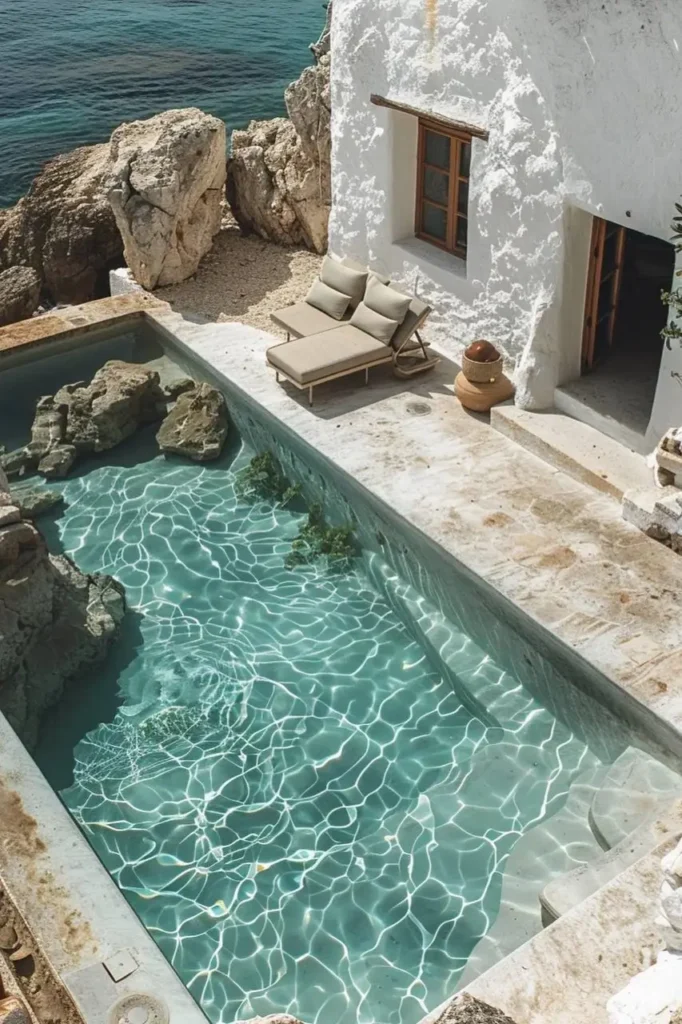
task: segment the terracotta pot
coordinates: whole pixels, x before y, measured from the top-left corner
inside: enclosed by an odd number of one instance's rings
[[[482,362],[471,360],[463,353],[461,360],[462,371],[467,380],[482,383],[495,381],[503,375],[503,359],[502,357],[492,362]]]
[[[455,379],[455,394],[465,408],[478,412],[487,412],[493,406],[509,399],[514,393],[514,387],[512,383],[506,376],[502,375],[494,381],[482,382],[471,382],[461,371]]]

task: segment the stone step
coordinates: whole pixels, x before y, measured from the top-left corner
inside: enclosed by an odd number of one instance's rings
[[[559,411],[530,412],[511,405],[500,405],[491,410],[491,425],[531,452],[579,481],[620,499],[627,490],[651,487],[653,478],[652,471],[646,466],[646,459],[593,427]]]
[[[540,896],[549,883],[564,876],[570,870],[591,862],[603,853],[588,824],[588,809],[608,769],[592,760],[592,765],[573,782],[563,808],[523,835],[517,842],[505,866],[499,912],[491,928],[474,949],[458,983],[458,988],[462,988],[542,930],[544,924]]]
[[[600,848],[600,855],[593,861],[580,865],[548,883],[542,891],[541,897],[543,920],[546,925],[550,924],[592,895],[659,845],[667,836],[675,833],[679,826],[678,821],[657,819],[641,825],[628,837],[606,852]]]
[[[594,834],[603,849],[608,850],[618,846],[642,825],[658,816],[682,791],[682,776],[636,747],[628,747],[611,766],[590,808],[589,819]]]
[[[540,707],[516,679],[493,662],[471,639],[461,632],[433,605],[409,584],[405,583],[381,557],[374,553],[365,553],[365,563],[368,575],[426,653],[434,667],[448,680],[464,705],[474,714],[489,725],[509,729],[523,727],[525,743],[540,744],[550,736],[557,745],[569,736],[568,730],[545,709]]]

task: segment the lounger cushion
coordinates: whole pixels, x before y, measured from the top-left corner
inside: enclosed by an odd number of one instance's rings
[[[308,304],[322,311],[336,320],[341,320],[346,312],[350,302],[350,297],[317,279],[313,284],[305,299]]]
[[[271,318],[274,322],[291,334],[298,336],[307,336],[324,332],[339,327],[338,321],[304,301],[301,301],[272,313]]]
[[[379,359],[390,357],[390,348],[349,324],[345,324],[332,331],[316,336],[297,339],[271,347],[267,354],[269,362],[299,384],[306,385],[331,375],[355,368],[361,369],[365,365]]]
[[[375,339],[387,345],[389,344],[399,324],[398,320],[389,318],[373,310],[364,301],[359,304],[349,323],[370,335]]]
[[[366,291],[363,301],[371,309],[385,317],[402,323],[410,305],[411,297],[403,294],[395,289],[381,284],[378,280],[370,278],[367,283]]]
[[[354,270],[367,272],[368,268],[357,262],[349,258],[345,258],[341,261],[343,265]],[[388,285],[391,279],[387,276],[369,267],[368,277],[376,278],[381,284]]]
[[[322,282],[337,291],[349,296],[351,300],[350,304],[354,309],[362,299],[366,288],[368,275],[367,269],[361,270],[352,269],[326,255],[323,261],[320,276]]]

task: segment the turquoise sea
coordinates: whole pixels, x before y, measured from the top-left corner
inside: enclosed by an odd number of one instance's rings
[[[0,0],[0,203],[0,207],[16,202],[46,160],[82,144],[106,140],[114,127],[123,121],[147,117],[168,108],[195,105],[226,120],[229,131],[252,120],[284,114],[283,91],[310,61],[309,44],[318,37],[324,24],[323,0]]]

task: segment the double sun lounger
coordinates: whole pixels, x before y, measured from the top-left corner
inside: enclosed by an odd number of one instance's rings
[[[313,390],[317,385],[355,373],[364,372],[364,382],[368,384],[370,367],[391,363],[397,376],[409,377],[433,368],[439,361],[428,353],[429,344],[422,341],[419,332],[431,311],[429,306],[413,297],[402,321],[397,326],[389,341],[380,340],[349,321],[358,303],[353,303],[340,321],[305,300],[271,314],[272,320],[287,332],[287,341],[276,344],[267,350],[267,362],[275,370],[278,382],[281,376],[301,390],[308,390],[309,404],[313,405]],[[343,260],[339,266],[368,275],[368,270],[349,260]],[[390,282],[370,271],[369,275],[386,286]]]

